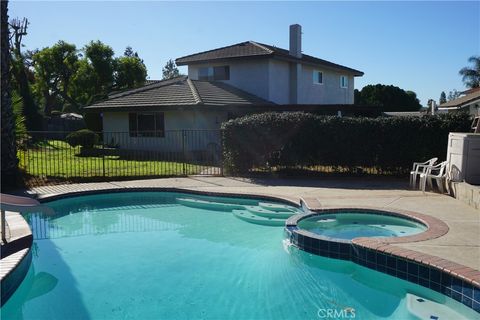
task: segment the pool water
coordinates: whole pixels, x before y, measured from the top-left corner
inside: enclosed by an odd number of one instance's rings
[[[317,234],[333,238],[350,240],[359,237],[393,237],[410,236],[422,232],[426,230],[426,226],[407,219],[390,216],[376,214],[362,213],[355,213],[344,212],[336,214],[323,214],[319,216],[313,216],[299,221],[298,227]]]
[[[254,200],[199,197],[186,194],[144,192],[106,194],[71,198],[48,203],[57,213],[53,218],[35,214],[27,216],[34,233],[33,261],[26,278],[14,294],[1,309],[2,319],[320,319],[329,314],[356,319],[417,319],[407,308],[407,293],[434,301],[467,318],[471,318],[477,314],[452,299],[420,286],[344,261],[325,258],[309,254],[290,246],[284,237],[283,228],[238,218],[234,213],[235,209],[226,207],[222,210],[202,209],[201,205],[185,206],[183,199],[199,200],[214,203],[232,203],[252,209],[275,205]],[[292,214],[296,214],[297,209],[291,207]],[[286,207],[278,210],[285,213]]]

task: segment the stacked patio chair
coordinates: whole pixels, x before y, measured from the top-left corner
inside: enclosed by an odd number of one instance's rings
[[[445,192],[445,186],[447,193],[449,190],[447,181],[447,176],[448,172],[447,171],[448,161],[444,161],[436,165],[430,166],[426,168],[426,172],[420,174],[420,188],[424,193],[427,183],[432,190],[433,188],[433,181],[434,179],[440,192],[443,193]]]
[[[426,173],[428,168],[434,165],[438,159],[439,158],[433,158],[424,162],[415,162],[414,161],[412,170],[410,173],[410,186],[413,190],[414,189],[416,188],[417,178],[422,174]]]

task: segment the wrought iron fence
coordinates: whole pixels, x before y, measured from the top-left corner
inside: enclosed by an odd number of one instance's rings
[[[197,175],[222,175],[222,161],[221,138],[220,130],[174,130],[162,132],[138,132],[134,134],[130,132],[98,132],[95,136],[82,134],[72,137],[69,132],[29,132],[28,136],[17,137],[19,144],[18,156],[20,167],[31,180],[59,180],[63,181],[106,180],[122,178],[155,177]]]

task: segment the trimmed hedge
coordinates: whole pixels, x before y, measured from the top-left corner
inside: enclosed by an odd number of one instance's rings
[[[375,168],[380,171],[395,173],[404,173],[409,171],[414,161],[423,161],[432,157],[446,158],[448,132],[469,132],[471,121],[469,115],[462,113],[434,116],[412,117],[349,118],[343,117],[321,116],[299,112],[257,114],[231,120],[223,124],[223,144],[225,169],[230,173],[245,173],[253,169],[263,168],[291,168],[320,166],[335,166],[345,168]]]
[[[71,147],[81,146],[84,148],[93,148],[95,144],[98,144],[99,140],[99,136],[94,132],[90,130],[86,129],[82,129],[71,133],[67,135],[66,140],[66,141]]]

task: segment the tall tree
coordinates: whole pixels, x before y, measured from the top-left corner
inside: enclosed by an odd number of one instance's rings
[[[38,106],[33,96],[29,79],[30,70],[25,56],[21,49],[23,37],[27,35],[28,21],[25,17],[23,20],[17,19],[12,19],[9,24],[11,32],[10,44],[11,54],[11,65],[12,75],[15,81],[15,88],[21,98],[21,103],[23,104],[22,111],[25,118],[25,123],[28,130],[34,131],[42,129],[42,116],[40,115]]]
[[[362,90],[355,92],[355,104],[362,105],[377,105],[383,107],[382,111],[418,111],[421,107],[419,100],[417,97],[415,92],[411,91],[406,91],[398,87],[391,85],[375,84],[377,85],[368,85],[362,88]]]
[[[171,58],[170,60],[168,60],[166,64],[162,70],[164,80],[169,79],[171,79],[179,76],[181,74],[180,73],[175,63]]]
[[[70,94],[70,88],[72,79],[78,68],[78,52],[75,46],[64,41],[59,41],[55,45],[43,49],[34,54],[33,58],[36,81],[36,90],[41,93],[44,99],[45,107],[45,114],[50,114],[52,108],[52,104],[60,98],[63,104],[69,104],[73,110],[78,109],[78,104],[75,99]]]
[[[473,64],[473,68],[467,67],[465,67],[460,70],[459,73],[462,77],[463,81],[467,87],[471,88],[475,88],[480,87],[480,56],[471,56],[468,60],[468,62]]]
[[[10,71],[9,37],[8,18],[8,1],[0,1],[1,11],[1,97],[1,178],[2,188],[13,185],[15,183],[18,170],[18,163],[15,136],[15,128],[14,117],[12,107],[10,81]]]
[[[440,96],[439,103],[440,104],[446,103],[447,102],[446,93],[443,91],[442,91]]]

